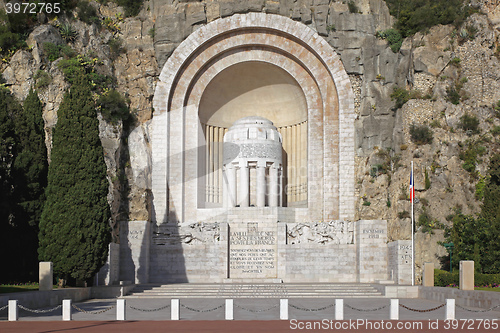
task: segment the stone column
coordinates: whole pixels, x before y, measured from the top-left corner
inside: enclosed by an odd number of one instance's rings
[[[265,207],[265,200],[267,184],[266,183],[266,174],[265,161],[264,164],[257,164],[257,183],[256,181],[257,187],[256,189],[257,199],[256,201],[257,207]]]
[[[240,198],[240,202],[239,203],[240,207],[249,207],[249,171],[248,162],[246,161],[240,161],[240,186],[239,190]]]
[[[462,260],[459,265],[460,269],[459,274],[459,289],[462,290],[474,290],[474,261],[468,261]]]
[[[278,171],[279,169],[275,166],[275,162],[269,169],[270,182],[269,191],[269,206],[272,207],[277,207],[278,205],[278,197],[279,193],[278,182]]]
[[[434,263],[426,262],[425,264],[424,262],[423,279],[423,286],[426,287],[434,287]]]

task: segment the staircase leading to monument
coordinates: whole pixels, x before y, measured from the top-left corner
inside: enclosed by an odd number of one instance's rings
[[[248,284],[208,284],[186,283],[164,285],[150,284],[137,285],[126,298],[377,298],[384,297],[382,293],[378,291],[372,286],[368,284],[348,284],[316,283],[306,284],[302,283]]]

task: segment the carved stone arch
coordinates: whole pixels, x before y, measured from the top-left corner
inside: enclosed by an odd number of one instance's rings
[[[238,64],[254,61],[269,64],[288,74],[294,78],[306,101],[307,115],[307,202],[304,207],[296,209],[293,214],[297,219],[315,221],[331,219],[354,219],[354,97],[349,79],[338,56],[322,37],[303,24],[281,16],[261,13],[249,13],[216,20],[196,30],[175,50],[164,66],[159,78],[153,102],[152,139],[153,167],[152,171],[153,219],[157,225],[169,222],[191,223],[204,220],[209,216],[225,213],[217,207],[209,211],[198,208],[201,181],[198,172],[199,155],[203,153],[203,129],[199,117],[199,109],[205,90],[218,75]]]

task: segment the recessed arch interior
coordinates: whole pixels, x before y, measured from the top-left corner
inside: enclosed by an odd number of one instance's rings
[[[284,70],[272,64],[255,61],[251,61],[232,65],[221,72],[209,83],[202,96],[199,107],[200,122],[208,125],[229,128],[236,120],[248,116],[259,116],[269,119],[278,127],[293,125],[307,120],[307,105],[305,95],[296,80]]]

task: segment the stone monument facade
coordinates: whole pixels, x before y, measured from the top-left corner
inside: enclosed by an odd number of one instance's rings
[[[355,221],[354,130],[354,97],[349,79],[339,57],[322,37],[303,24],[281,16],[261,13],[247,13],[218,19],[198,29],[180,44],[166,62],[159,78],[154,98],[154,115],[149,126],[152,150],[151,189],[151,221],[131,221],[121,226],[120,279],[140,283],[253,281],[318,282],[372,282],[389,278],[386,221]]]

